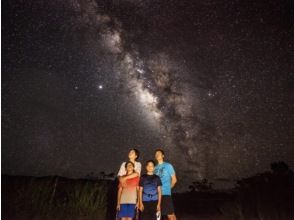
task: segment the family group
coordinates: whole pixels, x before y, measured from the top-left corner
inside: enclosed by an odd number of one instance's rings
[[[161,219],[161,217],[165,216],[170,220],[176,220],[176,216],[174,211],[174,207],[172,197],[172,189],[175,185],[177,181],[176,175],[173,165],[165,161],[165,152],[161,149],[155,150],[155,158],[156,162],[153,160],[148,160],[145,164],[146,171],[141,176],[141,163],[138,161],[139,157],[139,151],[136,149],[130,149],[128,156],[129,160],[121,164],[118,174],[119,184],[118,183],[117,204],[116,208],[117,210],[117,219],[126,220],[140,219],[141,220],[150,220]]]

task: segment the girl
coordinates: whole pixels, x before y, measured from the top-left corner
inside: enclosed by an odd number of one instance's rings
[[[126,180],[124,184],[120,183],[118,189],[117,202],[118,218],[122,220],[131,220],[135,217],[136,211],[136,207],[138,207],[137,203],[138,197],[138,188],[139,178],[140,177],[136,176],[135,177],[127,179]],[[133,162],[129,161],[125,163],[126,174],[127,172],[126,176],[130,176],[134,174],[134,172],[135,166]]]
[[[141,220],[154,220],[159,217],[160,217],[161,203],[161,187],[162,183],[161,182],[160,177],[154,174],[155,162],[152,160],[150,160],[146,162],[146,168],[147,174],[145,174],[141,177],[139,185],[139,208],[141,211]],[[158,217],[156,216],[159,215]]]

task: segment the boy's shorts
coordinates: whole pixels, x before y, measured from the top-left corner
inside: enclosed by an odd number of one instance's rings
[[[162,196],[161,207],[161,214],[164,215],[170,215],[174,214],[174,208],[172,198],[170,195],[164,195]]]

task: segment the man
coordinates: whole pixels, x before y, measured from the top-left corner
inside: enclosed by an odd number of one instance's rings
[[[161,149],[157,149],[155,152],[155,157],[158,163],[155,168],[154,173],[160,177],[162,184],[162,192],[161,211],[162,215],[167,215],[168,219],[171,220],[176,220],[176,215],[175,215],[173,203],[171,195],[171,190],[175,185],[177,181],[175,171],[173,167],[170,163],[164,162],[164,151]]]

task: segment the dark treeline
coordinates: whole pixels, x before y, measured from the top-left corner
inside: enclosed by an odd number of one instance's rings
[[[69,179],[61,177],[34,177],[12,176],[2,175],[2,218],[7,220],[16,219],[97,219],[95,220],[115,219],[115,208],[116,200],[117,180],[113,180],[113,174],[107,174],[101,172],[98,179],[93,178],[90,174],[87,179]],[[289,220],[294,219],[294,174],[285,162],[276,162],[271,164],[271,171],[262,173],[237,181],[235,188],[225,191],[214,190],[212,184],[205,180],[192,183],[187,192],[174,194],[175,208],[179,219],[190,220],[240,220]]]

